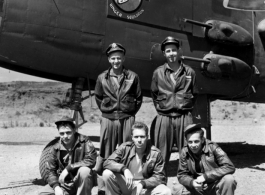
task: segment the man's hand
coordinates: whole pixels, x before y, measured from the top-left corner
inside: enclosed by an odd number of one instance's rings
[[[126,185],[129,187],[127,188],[131,188],[133,184],[133,176],[129,169],[125,169],[124,174],[126,181]]]
[[[68,174],[68,173],[67,169],[64,169],[60,175],[59,178],[59,183],[64,184],[65,178]]]
[[[197,177],[196,181],[199,183],[201,183],[205,182],[205,179],[203,175],[202,175],[198,177]]]
[[[196,180],[193,180],[192,184],[193,184],[194,189],[197,191],[201,191],[202,189],[202,183],[200,183]]]
[[[136,187],[136,194],[134,195],[140,195],[143,188],[143,185],[140,183],[138,183]]]
[[[55,195],[64,195],[64,193],[61,187],[60,186],[56,186],[54,190],[55,190]]]

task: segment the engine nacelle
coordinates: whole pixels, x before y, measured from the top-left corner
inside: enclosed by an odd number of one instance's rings
[[[251,67],[241,60],[233,57],[226,56],[214,54],[208,54],[204,56],[204,60],[208,60],[211,62],[207,63],[202,63],[201,66],[202,74],[208,77],[215,79],[245,79],[251,76]]]
[[[243,28],[238,25],[232,23],[221,21],[214,20],[210,20],[205,23],[212,26],[212,28],[206,28],[205,31],[205,35],[211,42],[215,42],[219,43],[232,45],[237,46],[244,46],[253,45],[253,39],[250,33]]]

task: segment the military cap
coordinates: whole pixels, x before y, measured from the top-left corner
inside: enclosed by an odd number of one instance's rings
[[[108,56],[113,52],[119,51],[123,53],[124,53],[125,56],[126,51],[125,49],[121,44],[117,43],[113,43],[111,44],[110,44],[106,50],[106,55]]]
[[[55,123],[57,126],[61,124],[62,123],[69,123],[74,127],[75,127],[75,123],[74,119],[67,116],[63,116],[62,118],[55,122]]]
[[[201,128],[201,124],[199,123],[197,124],[191,124],[189,125],[184,129],[184,133],[185,137],[187,136],[187,134],[197,130],[200,130]]]
[[[178,49],[179,47],[179,40],[176,39],[176,38],[169,36],[165,38],[161,44],[161,50],[164,51],[165,50],[165,46],[169,44],[173,44],[177,46]]]

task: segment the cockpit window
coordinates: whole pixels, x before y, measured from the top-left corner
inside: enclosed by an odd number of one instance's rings
[[[228,9],[232,9],[248,11],[264,11],[265,9],[265,4],[264,0],[224,0],[223,2],[223,6]]]
[[[138,9],[140,6],[142,2],[142,0],[114,0],[116,5],[122,10],[126,12],[132,12]]]

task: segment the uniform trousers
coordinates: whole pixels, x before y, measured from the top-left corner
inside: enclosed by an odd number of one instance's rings
[[[60,186],[64,192],[64,195],[91,195],[91,191],[93,187],[93,176],[92,171],[90,168],[86,167],[80,167],[76,175],[73,180],[74,181],[69,182],[65,182],[65,183],[60,185]],[[39,195],[55,195],[55,192],[53,188],[48,184],[42,188],[39,193]]]
[[[179,153],[184,145],[184,129],[190,124],[192,124],[192,116],[190,112],[187,113],[179,116],[173,117],[171,116],[157,115],[154,119],[151,125],[150,134],[152,144],[158,148],[161,152],[163,158],[165,162],[165,166],[166,168],[169,161],[172,148],[175,142],[177,146],[179,151]]]
[[[225,175],[222,179],[207,185],[204,190],[200,191],[196,191],[195,189],[189,189],[191,190],[186,189],[183,185],[179,184],[176,186],[175,187],[173,195],[234,195],[234,192],[236,188],[237,184],[236,180],[235,180],[233,175],[229,174],[227,175]]]
[[[133,186],[129,188],[128,187],[126,184],[126,181],[125,176],[119,173],[114,173],[111,171],[106,169],[103,173],[103,177],[106,187],[106,195],[133,195],[136,193],[136,189],[135,186]],[[162,184],[150,189],[143,189],[141,193],[141,195],[153,195],[157,194],[162,195],[171,195],[171,190],[166,185]]]
[[[131,141],[132,140],[131,135],[131,128],[134,123],[135,119],[134,115],[123,119],[117,119],[117,120],[105,118],[102,117],[101,123],[100,136],[100,144],[99,155],[97,159],[96,171],[100,174],[103,170],[103,166],[104,160],[108,158],[116,149],[116,147],[127,141]],[[101,176],[99,174],[98,176],[98,187],[99,191],[102,190],[104,191],[104,184]]]
[[[122,119],[114,120],[106,118],[102,118],[101,122],[100,137],[100,147],[99,154],[102,158],[106,159],[115,151],[116,147],[127,141],[131,141],[131,128],[135,120],[135,116],[133,116]]]

